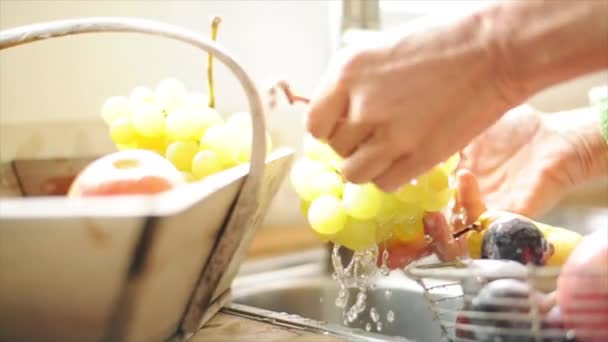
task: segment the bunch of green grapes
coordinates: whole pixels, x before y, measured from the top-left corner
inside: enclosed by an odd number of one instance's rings
[[[101,110],[101,116],[109,128],[110,137],[119,149],[144,149],[156,152],[168,159],[182,172],[187,180],[192,181],[199,180],[236,165],[250,162],[252,128],[249,113],[237,112],[224,120],[218,111],[210,107],[207,97],[197,92],[189,92],[181,81],[171,78],[160,81],[155,90],[141,86],[134,88],[128,96],[112,96],[105,101]],[[267,133],[267,154],[271,148],[270,137]]]
[[[389,239],[408,242],[424,238],[423,217],[425,212],[433,212],[445,210],[455,194],[455,189],[450,180],[459,160],[457,154],[436,166],[410,183],[403,186],[397,191],[389,194],[382,191],[372,184],[355,184],[346,182],[340,173],[342,160],[330,146],[317,140],[308,134],[304,141],[304,156],[295,163],[290,174],[291,184],[301,200],[302,211],[312,229],[325,241],[331,241],[356,251],[363,251]]]

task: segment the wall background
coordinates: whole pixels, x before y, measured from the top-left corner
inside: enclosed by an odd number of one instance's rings
[[[111,95],[126,94],[136,85],[154,86],[163,77],[178,77],[190,88],[206,91],[205,65],[207,56],[185,44],[150,36],[112,33],[78,36],[41,42],[3,51],[0,55],[0,124],[14,126],[43,121],[86,120],[97,121],[101,103]],[[336,43],[336,26],[339,20],[339,0],[212,0],[190,1],[30,0],[0,0],[0,29],[42,21],[88,16],[133,16],[158,20],[182,26],[208,35],[210,19],[215,14],[223,17],[219,35],[219,42],[235,55],[260,85],[276,76],[286,77],[301,94],[309,94],[313,89]],[[532,104],[549,111],[572,108],[587,104],[587,91],[591,86],[608,82],[608,73],[600,73],[574,80],[546,91],[531,100]],[[290,108],[284,103],[277,111],[270,114],[268,124],[277,144],[299,148],[303,130],[301,107]],[[267,221],[268,225],[304,225],[295,195],[286,181],[275,200]],[[219,109],[228,112],[243,110],[246,104],[238,84],[222,66],[216,63],[216,90]],[[390,27],[421,15],[393,8],[381,11],[384,27]]]

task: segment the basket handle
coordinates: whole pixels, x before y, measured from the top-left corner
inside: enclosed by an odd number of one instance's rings
[[[160,22],[136,18],[106,17],[91,17],[47,22],[28,25],[0,31],[0,50],[46,39],[86,33],[123,32],[147,34],[169,38],[189,44],[211,54],[220,61],[235,75],[247,97],[252,119],[252,149],[249,173],[245,179],[221,234],[226,235],[233,238],[218,240],[197,284],[185,315],[182,328],[190,337],[198,327],[205,308],[211,300],[211,291],[205,291],[206,286],[215,287],[220,280],[219,275],[204,271],[211,265],[222,265],[228,262],[236,249],[245,229],[253,220],[260,219],[254,216],[259,203],[260,189],[264,173],[266,152],[264,109],[260,95],[253,81],[235,58],[215,42],[199,35],[193,31]]]
[[[215,42],[192,31],[161,22],[136,18],[108,17],[93,17],[53,21],[22,26],[0,31],[0,50],[41,40],[85,33],[129,32],[160,36],[172,39],[186,43],[212,54],[219,60],[235,75],[242,87],[247,97],[252,123],[253,134],[252,139],[252,149],[249,174],[242,188],[242,192],[253,194],[257,194],[264,171],[266,148],[264,111],[261,98],[255,84],[234,56],[229,53]]]

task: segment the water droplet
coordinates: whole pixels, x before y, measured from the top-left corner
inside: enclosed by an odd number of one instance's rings
[[[385,297],[386,299],[390,299],[391,295],[392,295],[392,291],[390,290],[385,290]]]
[[[371,331],[371,325],[368,321],[365,326],[365,330],[369,332]]]
[[[323,303],[324,300],[323,297],[320,297],[319,302],[322,303]]]
[[[382,331],[382,322],[378,321],[377,323],[376,321],[376,329],[378,332]]]
[[[393,311],[391,310],[390,309],[387,313],[387,322],[391,323],[394,322],[395,316]]]
[[[380,317],[375,307],[372,307],[370,310],[370,316],[373,322],[378,322],[380,318]]]
[[[428,243],[432,241],[433,239],[431,235],[427,234],[425,236],[425,241]]]
[[[418,179],[414,178],[416,179],[412,179],[409,183],[409,184],[414,185],[414,186],[418,184]]]

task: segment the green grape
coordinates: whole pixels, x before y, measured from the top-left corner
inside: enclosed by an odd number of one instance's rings
[[[187,92],[186,88],[182,82],[174,78],[169,78],[163,80],[159,82],[155,91],[156,101],[162,108],[165,112],[170,112],[182,106],[187,96]]]
[[[213,109],[209,107],[209,101],[208,97],[203,94],[199,92],[191,92],[187,94],[187,95],[184,101],[183,108],[187,110],[202,110]]]
[[[422,221],[424,213],[423,211],[419,211],[418,213],[408,217],[404,220],[402,220],[395,225],[393,229],[393,236],[399,240],[405,242],[413,241],[417,241],[424,238],[424,224]]]
[[[449,179],[449,175],[446,169],[440,166],[436,166],[423,175],[419,178],[421,187],[424,191],[419,195],[418,202],[422,208],[428,211],[439,211],[446,207],[454,193],[454,190],[450,188]]]
[[[384,225],[393,222],[400,213],[400,209],[402,204],[395,195],[386,193],[382,193],[381,196],[382,198],[380,207],[376,215],[376,220],[379,224]]]
[[[348,183],[344,185],[342,201],[346,211],[351,217],[361,220],[367,220],[372,218],[378,214],[382,200],[382,192],[371,183],[360,185]]]
[[[425,189],[426,185],[416,180],[415,182],[404,185],[395,192],[395,195],[400,201],[408,203],[418,203],[422,197],[425,193]]]
[[[312,228],[314,230],[318,233],[324,235],[331,235],[343,230],[347,220],[347,215],[339,198],[331,195],[322,195],[311,202],[308,212],[308,221]]]
[[[400,214],[393,226],[393,236],[402,241],[414,241],[423,238],[424,234],[423,218],[424,214],[424,210],[419,206],[407,203],[402,203],[400,210]]]
[[[293,166],[290,173],[290,181],[295,191],[302,200],[310,202],[316,198],[317,194],[314,188],[314,184],[318,176],[329,171],[326,166],[316,161],[314,161],[308,158],[300,158]]]
[[[459,163],[460,163],[460,153],[456,153],[453,155],[441,164],[441,166],[446,173],[450,174],[454,172],[457,168]]]
[[[165,156],[165,153],[167,145],[167,141],[165,136],[148,137],[139,135],[137,137],[137,148],[149,150],[157,153],[161,155],[161,156]]]
[[[425,177],[425,183],[427,186],[427,191],[434,192],[439,192],[444,189],[449,187],[449,177],[448,173],[445,169],[440,166],[436,166],[421,177]]]
[[[202,179],[208,176],[219,172],[223,170],[223,166],[221,161],[216,152],[208,150],[200,150],[194,157],[192,161],[191,169],[194,176],[198,179]]]
[[[354,251],[364,251],[372,247],[377,244],[376,236],[377,224],[373,221],[363,221],[350,218],[345,226],[333,239],[337,243],[346,247]]]
[[[331,166],[334,170],[339,171],[341,167],[343,160],[329,145],[322,142],[315,138],[310,134],[306,134],[304,137],[303,148],[304,154],[311,159],[323,162]]]
[[[119,117],[112,122],[110,126],[110,136],[114,143],[118,145],[125,146],[132,146],[137,144],[137,133],[132,124],[131,118],[127,117]]]
[[[327,171],[317,175],[313,181],[311,192],[313,192],[313,198],[326,194],[332,195],[339,198],[342,194],[344,187],[343,180],[341,176],[332,171]]]
[[[131,103],[127,97],[123,96],[112,96],[105,101],[102,106],[101,112],[101,116],[105,123],[110,126],[114,120],[120,117],[124,117],[129,118],[133,115],[133,109]]]
[[[136,106],[141,103],[154,103],[155,99],[154,93],[150,88],[142,86],[139,86],[134,88],[131,92],[129,96],[130,101]]]
[[[147,137],[157,137],[165,135],[165,117],[160,107],[154,104],[148,103],[140,103],[135,109],[133,115],[133,125],[138,134]]]
[[[238,159],[241,149],[241,140],[237,132],[224,125],[217,125],[209,128],[202,137],[201,142],[201,149],[211,150],[216,152],[221,161],[227,168],[235,165],[238,163]]]
[[[376,242],[380,243],[390,239],[393,234],[393,227],[391,223],[390,222],[384,223],[377,222],[376,235],[375,234]]]
[[[216,111],[210,108],[205,109],[182,109],[173,111],[168,114],[166,118],[166,128],[168,137],[172,139],[181,140],[195,140],[201,137],[209,127],[221,124],[221,117]]]
[[[252,124],[251,121],[251,115],[247,112],[235,112],[229,117],[226,124],[235,127],[240,127],[244,128],[251,129]]]
[[[447,207],[450,201],[454,196],[456,192],[455,189],[449,188],[445,188],[438,192],[427,192],[420,202],[420,206],[427,211],[432,212],[440,211]]]
[[[193,141],[175,141],[168,145],[165,154],[166,158],[180,171],[190,171],[192,166],[192,160],[199,150],[199,144]]]

